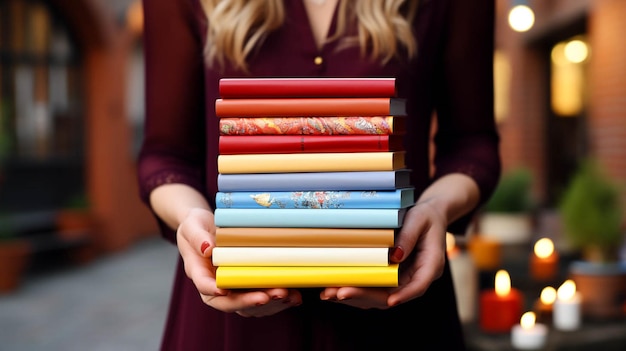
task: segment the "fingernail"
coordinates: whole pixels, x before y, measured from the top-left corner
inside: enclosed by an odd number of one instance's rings
[[[401,261],[404,255],[404,251],[403,250],[400,246],[397,246],[393,248],[393,249],[390,256],[391,260],[392,261],[397,263]]]
[[[201,251],[203,255],[208,248],[209,248],[210,244],[208,241],[204,241],[201,246]]]

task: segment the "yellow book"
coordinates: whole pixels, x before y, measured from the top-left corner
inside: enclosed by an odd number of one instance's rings
[[[216,271],[216,283],[218,288],[227,289],[252,288],[270,288],[274,287],[289,288],[320,287],[340,287],[344,286],[363,287],[398,287],[398,264],[391,264],[386,266],[376,266],[356,267],[352,266],[342,267],[281,266],[271,267],[264,266],[260,267],[242,267],[230,266],[218,267]]]
[[[302,153],[280,154],[252,154],[218,155],[218,172],[222,174],[276,173],[311,172],[369,171],[388,171],[401,169],[405,167],[405,152],[401,151],[394,152],[365,152],[343,153]]]

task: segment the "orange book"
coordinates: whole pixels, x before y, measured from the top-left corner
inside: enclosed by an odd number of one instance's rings
[[[360,98],[261,98],[239,99],[217,99],[215,103],[215,110],[217,117],[262,117],[295,116],[314,116],[318,117],[331,116],[406,116],[405,100],[397,98]]]
[[[219,174],[273,173],[318,172],[363,171],[386,171],[402,169],[405,167],[405,150],[395,152],[372,152],[350,153],[302,153],[280,154],[250,154],[228,155],[219,155],[217,160]]]
[[[254,227],[216,227],[216,246],[230,246],[287,247],[291,246],[298,247],[393,247],[395,230],[390,228],[376,229],[326,228],[284,228],[276,227],[272,228]]]

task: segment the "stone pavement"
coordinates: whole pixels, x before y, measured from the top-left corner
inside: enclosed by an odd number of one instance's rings
[[[26,277],[21,287],[14,293],[0,296],[0,351],[85,351],[141,351],[158,350],[161,333],[166,314],[171,282],[177,256],[176,248],[158,237],[141,240],[127,250],[98,258],[82,266],[71,266],[53,271]]]

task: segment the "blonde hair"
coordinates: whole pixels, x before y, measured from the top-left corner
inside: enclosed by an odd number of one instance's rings
[[[413,35],[411,23],[416,13],[418,0],[339,0],[337,30],[329,40],[341,40],[341,47],[358,45],[363,56],[369,55],[370,59],[378,59],[385,62],[398,55],[403,48],[409,58],[415,56],[417,49],[417,44]],[[286,15],[282,0],[200,0],[208,20],[207,39],[205,50],[207,62],[212,66],[216,63],[223,66],[226,61],[243,70],[247,69],[246,59],[254,49],[260,45],[268,34],[282,25]],[[344,37],[350,24],[356,20],[358,31],[355,37]]]

